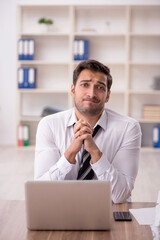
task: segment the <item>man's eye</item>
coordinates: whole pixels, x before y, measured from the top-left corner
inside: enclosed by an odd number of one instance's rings
[[[97,86],[97,89],[100,90],[105,91],[105,88],[102,86]]]
[[[84,83],[80,85],[83,87],[88,87],[88,83]]]

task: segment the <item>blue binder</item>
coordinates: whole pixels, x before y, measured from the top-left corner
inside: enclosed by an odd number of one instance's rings
[[[78,49],[79,40],[74,40],[74,60],[76,60],[74,61],[79,60],[79,54],[78,56],[79,47]]]
[[[25,67],[24,69],[23,67],[24,75],[23,88],[29,88],[28,76],[28,72],[29,68]]]
[[[87,40],[75,40],[74,53],[74,60],[80,60],[78,61],[84,60],[88,60],[89,58],[89,41]],[[77,53],[78,51],[78,55]]]
[[[83,60],[85,48],[84,44],[84,40],[79,40],[78,45],[78,52],[79,60]]]
[[[23,39],[19,39],[18,44],[18,59],[20,60],[24,60],[24,50]]]
[[[29,88],[36,88],[36,69],[34,68],[29,68],[28,71],[28,82]]]
[[[28,60],[29,58],[29,44],[28,39],[23,39],[23,43],[24,53],[24,60]]]
[[[87,40],[83,40],[84,42],[84,49],[83,60],[88,60],[89,58],[89,41]]]
[[[28,48],[29,52],[28,56],[28,60],[34,60],[34,49],[35,43],[33,39],[29,39],[28,42]]]
[[[153,130],[153,147],[156,148],[160,148],[160,126],[156,126],[158,127],[154,127]]]
[[[35,45],[35,41],[32,39],[19,39],[18,44],[18,59],[21,60],[34,60]]]
[[[23,68],[18,68],[18,75],[17,73],[18,77],[18,88],[23,88],[24,77],[24,73]]]
[[[24,88],[22,89],[26,88],[24,89],[29,88],[36,88],[36,68],[30,68],[24,67],[22,68],[18,68],[18,88]]]

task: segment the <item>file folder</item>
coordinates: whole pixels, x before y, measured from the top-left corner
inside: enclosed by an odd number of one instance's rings
[[[17,139],[18,143],[17,141],[18,145],[19,146],[23,146],[24,142],[23,144],[23,126],[24,125],[20,124],[18,126],[18,131],[17,136],[18,134]]]
[[[34,60],[35,45],[35,41],[32,39],[19,39],[18,44],[18,59],[21,60]]]
[[[88,40],[84,40],[84,51],[83,60],[88,60],[89,58],[89,41]]]
[[[78,53],[78,40],[74,40],[74,60],[79,60]]]
[[[29,125],[26,125],[26,123],[23,127],[23,140],[24,146],[29,146]]]
[[[156,126],[158,127],[154,127],[153,130],[153,147],[156,148],[160,148],[160,126]]]
[[[24,39],[23,41],[24,55],[24,60],[29,60],[29,43],[27,39]]]
[[[24,52],[23,43],[23,39],[20,39],[18,42],[18,59],[20,60],[24,60]]]
[[[29,41],[28,39],[28,44],[29,44],[28,48],[29,52],[28,56],[28,60],[34,60],[34,44],[35,46],[34,41],[35,40],[31,39]]]
[[[84,60],[88,60],[89,58],[89,41],[87,40],[75,40],[74,43],[74,60],[80,60],[78,61]]]
[[[79,53],[78,51],[79,55],[78,53],[79,57],[79,60],[83,60],[84,53],[85,49],[84,44],[84,40],[79,40]]]
[[[29,68],[26,67],[22,68],[18,68],[18,88],[36,88],[36,68]]]
[[[36,88],[36,69],[34,68],[29,68],[28,71],[28,87],[31,88]]]
[[[23,88],[24,74],[23,68],[19,68],[18,71],[18,88]]]
[[[28,72],[29,68],[23,68],[24,74],[23,84],[23,88],[29,88],[28,74]]]

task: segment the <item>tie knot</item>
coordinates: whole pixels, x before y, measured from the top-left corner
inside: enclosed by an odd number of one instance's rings
[[[93,134],[92,132],[92,137],[94,137],[98,131],[101,127],[102,126],[98,125],[94,128]]]

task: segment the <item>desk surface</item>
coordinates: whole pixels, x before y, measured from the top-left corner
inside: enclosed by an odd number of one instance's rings
[[[113,219],[113,223],[111,231],[28,231],[26,227],[25,212],[25,206],[24,201],[6,201],[0,200],[0,240],[54,240],[98,240],[141,240],[143,239],[148,240],[154,239],[152,237],[151,231],[149,226],[142,226],[138,224],[134,217],[132,222],[115,222]],[[131,208],[153,207],[156,205],[153,203],[127,203],[123,204],[113,204],[113,211],[127,211]]]

